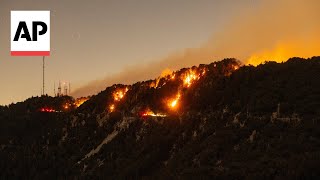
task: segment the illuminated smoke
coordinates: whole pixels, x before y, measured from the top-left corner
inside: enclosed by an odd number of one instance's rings
[[[153,78],[161,74],[162,70],[168,68],[174,71],[182,68],[223,59],[229,57],[233,57],[243,61],[244,64],[249,64],[256,65],[262,63],[267,60],[271,60],[279,62],[285,61],[290,57],[294,56],[307,58],[308,57],[320,55],[320,22],[319,24],[320,14],[318,9],[320,6],[320,0],[265,0],[258,3],[254,1],[252,5],[238,12],[233,13],[234,17],[229,20],[224,27],[220,27],[221,30],[213,34],[211,38],[200,47],[186,49],[176,53],[169,55],[161,60],[148,64],[133,66],[129,68],[123,69],[123,72],[118,74],[94,81],[76,90],[73,95],[77,97],[96,93],[108,86],[119,83],[128,84]]]

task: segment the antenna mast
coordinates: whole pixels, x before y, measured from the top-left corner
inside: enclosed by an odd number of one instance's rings
[[[46,94],[45,93],[45,56],[43,56],[43,86],[42,95]]]
[[[68,94],[68,87],[66,83],[64,81],[64,88],[63,86],[64,90],[64,95],[67,96]]]
[[[61,92],[61,83],[59,79],[58,93],[57,96],[61,96],[62,95]]]

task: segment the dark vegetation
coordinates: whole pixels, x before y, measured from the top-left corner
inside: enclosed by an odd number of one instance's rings
[[[77,109],[53,113],[38,112],[39,108],[46,106],[60,109],[64,103],[75,101],[70,97],[52,97],[46,96],[30,98],[24,102],[0,107],[0,179],[42,179],[46,178],[61,179],[151,179],[264,179],[317,179],[320,175],[320,56],[308,59],[292,58],[284,63],[267,62],[257,67],[243,66],[236,71],[232,68],[240,63],[234,59],[227,59],[207,65],[191,68],[207,68],[207,73],[190,87],[181,90],[182,94],[179,109],[171,112],[161,99],[175,94],[179,89],[180,80],[167,81],[165,76],[159,80],[160,87],[150,88],[151,81],[139,82],[130,86],[114,85],[94,96]],[[112,101],[112,92],[117,88],[129,87],[129,90],[123,99],[118,103],[114,112],[108,112],[107,108]],[[166,112],[167,117],[140,117],[139,112],[147,108],[155,112]],[[89,157],[85,158],[89,152],[97,147],[107,137],[111,138],[98,152]],[[183,73],[188,69],[182,69],[175,74]]]

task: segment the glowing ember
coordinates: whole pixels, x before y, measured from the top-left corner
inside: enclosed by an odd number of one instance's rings
[[[112,106],[111,104],[109,108],[110,112],[113,112],[115,108],[115,105],[113,103]]]
[[[239,69],[239,66],[235,65],[233,67],[234,71],[235,70]]]
[[[63,107],[63,109],[67,111],[68,110],[72,107],[72,104],[70,102],[66,102],[62,107]]]
[[[45,108],[41,108],[40,111],[41,112],[49,112],[50,113],[55,112],[57,111],[52,108],[43,107]]]
[[[203,70],[201,75],[204,76],[206,72],[206,70]]]
[[[66,110],[69,109],[69,104],[65,104],[67,105],[64,105],[64,109]]]

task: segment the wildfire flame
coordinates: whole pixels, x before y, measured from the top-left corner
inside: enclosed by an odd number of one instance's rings
[[[183,77],[183,83],[184,87],[190,87],[194,81],[199,80],[201,76],[205,75],[205,72],[207,71],[203,70],[201,74],[196,72],[197,71],[191,70],[190,70],[186,72]]]
[[[178,103],[178,101],[179,101],[181,96],[180,93],[178,93],[175,98],[169,101],[168,106],[173,109],[177,107]]]
[[[184,84],[186,87],[190,87],[193,81],[197,79],[198,78],[191,70],[186,76],[184,79]]]
[[[167,83],[165,81],[163,84],[159,85],[160,80],[163,78],[165,78],[167,80],[172,79],[170,80],[174,80],[175,78],[175,73],[171,70],[167,68],[164,70],[163,70],[160,76],[150,83],[149,87],[152,88],[158,88],[159,86],[163,86]]]
[[[153,117],[166,117],[167,115],[159,113],[155,113],[150,110],[148,110],[141,115],[144,117],[150,116]]]
[[[317,33],[313,34],[314,33],[310,33],[308,37],[301,38],[295,37],[294,39],[286,41],[280,42],[273,47],[271,48],[259,51],[253,54],[246,60],[246,64],[250,64],[256,66],[266,61],[286,62],[289,58],[294,57],[309,58],[317,54],[318,53],[315,53],[320,51],[319,40],[319,35],[318,33],[320,29],[318,29]]]
[[[120,101],[125,95],[128,90],[128,88],[124,88],[126,89],[118,89],[113,93],[114,101]]]
[[[111,104],[109,108],[110,112],[113,112],[115,108],[115,105],[113,103],[112,106]]]
[[[162,76],[150,82],[149,87],[152,88],[156,88],[159,86],[163,86],[170,81],[174,81],[174,87],[176,87],[177,93],[173,96],[168,98],[163,96],[164,101],[163,102],[168,109],[175,110],[179,107],[180,102],[185,90],[191,86],[197,81],[204,77],[209,70],[209,69],[203,66],[199,66],[198,68],[192,67],[194,68],[186,69],[181,72],[172,72],[169,75],[169,70],[162,74]],[[126,88],[116,88],[112,94],[113,100],[109,105],[107,109],[111,112],[115,111],[118,102],[122,100],[126,94],[128,90],[127,86]],[[168,115],[159,113],[155,113],[150,110],[146,110],[139,116],[145,117],[149,116],[154,117],[165,117]],[[229,66],[229,71],[236,70],[240,68],[239,64],[234,63],[233,65]]]
[[[114,103],[121,101],[129,89],[128,88],[128,87],[124,88],[117,88],[113,93],[113,97]],[[113,112],[115,109],[115,104],[111,104],[109,107],[109,112]]]
[[[87,97],[80,97],[82,98],[77,98],[74,103],[75,106],[78,107],[82,105],[82,104],[88,100],[90,99]]]

